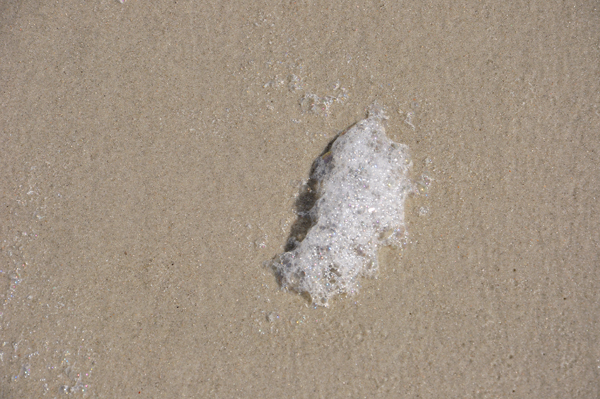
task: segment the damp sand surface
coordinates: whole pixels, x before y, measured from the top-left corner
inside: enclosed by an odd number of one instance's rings
[[[600,301],[599,236],[600,160],[599,13],[592,2],[500,3],[473,1],[316,3],[255,1],[233,6],[218,1],[8,2],[0,7],[0,104],[0,398],[73,396],[94,398],[135,397],[474,397],[588,398],[600,396]],[[306,296],[281,289],[269,263],[284,251],[297,220],[297,199],[315,161],[335,136],[366,117],[368,105],[376,103],[387,111],[386,136],[409,147],[415,191],[404,203],[406,244],[378,249],[377,277],[359,279],[357,295],[337,295],[324,307],[314,307]]]

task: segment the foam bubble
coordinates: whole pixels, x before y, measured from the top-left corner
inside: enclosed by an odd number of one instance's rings
[[[412,163],[408,154],[408,146],[391,141],[386,135],[383,123],[386,116],[380,111],[371,112],[368,118],[361,121],[337,137],[327,152],[315,161],[309,182],[301,196],[306,206],[304,213],[300,205],[300,219],[292,230],[292,237],[286,252],[277,257],[273,265],[283,288],[308,294],[316,305],[327,306],[330,298],[337,294],[354,294],[358,289],[358,276],[374,276],[378,270],[377,253],[381,246],[400,244],[406,237],[404,217],[404,201],[413,190],[413,185],[408,176]]]

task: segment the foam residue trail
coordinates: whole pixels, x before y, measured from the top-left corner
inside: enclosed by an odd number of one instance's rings
[[[413,186],[408,176],[412,163],[408,154],[408,147],[390,140],[385,133],[384,122],[386,118],[382,110],[370,112],[369,116],[338,136],[331,146],[330,150],[316,160],[305,195],[312,196],[310,209],[304,214],[300,213],[308,227],[305,233],[292,238],[287,252],[278,256],[273,265],[283,288],[308,294],[316,305],[327,306],[331,297],[337,294],[354,294],[358,289],[358,276],[374,276],[378,270],[377,253],[380,246],[400,244],[406,237],[404,217],[404,203]]]

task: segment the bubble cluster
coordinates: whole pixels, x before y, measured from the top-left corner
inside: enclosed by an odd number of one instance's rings
[[[358,276],[375,276],[378,269],[377,252],[381,246],[400,244],[406,237],[404,218],[404,201],[414,189],[408,175],[412,163],[408,154],[408,147],[390,140],[386,135],[383,123],[386,118],[382,111],[376,111],[337,137],[328,151],[315,161],[309,182],[301,196],[308,205],[299,211],[300,218],[292,232],[287,251],[276,258],[273,265],[282,287],[309,295],[315,305],[327,306],[331,297],[338,294],[354,294],[358,289]]]

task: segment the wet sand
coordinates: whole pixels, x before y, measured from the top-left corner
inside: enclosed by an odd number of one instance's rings
[[[600,283],[599,252],[600,10],[591,2],[343,2],[251,2],[244,5],[183,1],[6,2],[0,6],[0,168],[0,312],[0,398],[60,397],[64,393],[90,398],[189,397],[591,398],[600,396]],[[413,181],[432,180],[405,203],[409,242],[400,249],[382,249],[378,279],[365,279],[357,296],[335,298],[328,308],[312,306],[304,297],[280,290],[273,272],[265,264],[282,251],[295,221],[294,202],[314,160],[337,133],[365,117],[367,107],[375,102],[387,109],[387,136],[410,147]]]

